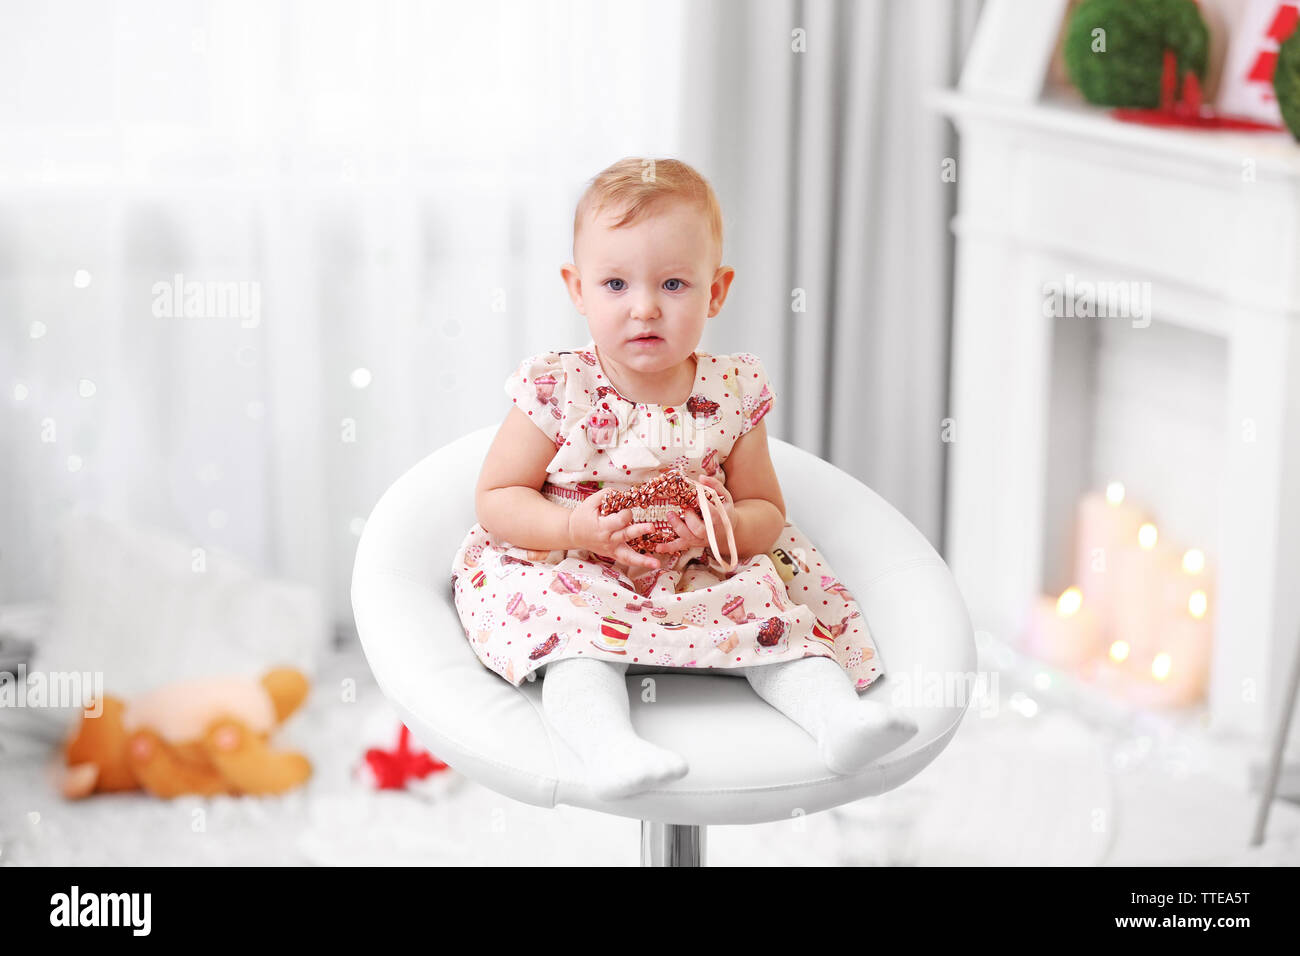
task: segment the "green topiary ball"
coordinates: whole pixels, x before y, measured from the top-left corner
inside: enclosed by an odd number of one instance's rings
[[[1296,28],[1280,48],[1273,79],[1273,85],[1283,119],[1295,138],[1300,142],[1300,27]]]
[[[1068,24],[1063,47],[1064,62],[1070,79],[1090,103],[1107,106],[1157,108],[1160,104],[1164,50],[1173,49],[1177,59],[1177,91],[1181,91],[1185,74],[1190,70],[1204,83],[1209,45],[1208,29],[1194,0],[1086,0],[1077,7]],[[1094,30],[1104,30],[1104,35],[1094,36]]]

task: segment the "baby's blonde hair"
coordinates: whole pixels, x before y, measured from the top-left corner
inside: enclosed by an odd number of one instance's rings
[[[705,215],[720,255],[723,239],[723,223],[721,207],[709,182],[688,164],[679,160],[626,157],[614,163],[593,177],[577,204],[574,221],[574,249],[583,223],[606,208],[622,211],[622,216],[612,225],[615,229],[633,223],[669,199],[676,199],[696,205]]]

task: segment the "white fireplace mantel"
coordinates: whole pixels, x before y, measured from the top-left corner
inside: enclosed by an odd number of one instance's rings
[[[1227,357],[1215,618],[1210,710],[1211,728],[1260,735],[1270,728],[1300,629],[1300,147],[1286,133],[1225,133],[1154,128],[1124,123],[1093,107],[1061,100],[1021,103],[953,92],[935,97],[936,106],[954,122],[960,136],[951,402],[957,435],[950,451],[946,553],[978,627],[1011,641],[1033,599],[1042,592],[1048,474],[1061,475],[1062,462],[1047,460],[1054,327],[1042,310],[1045,283],[1063,279],[1150,282],[1154,318],[1222,337]]]

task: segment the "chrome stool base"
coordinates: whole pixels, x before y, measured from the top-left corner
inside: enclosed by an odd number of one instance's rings
[[[701,826],[668,824],[642,820],[641,830],[641,866],[668,866],[697,867],[705,865],[705,848],[706,828]]]

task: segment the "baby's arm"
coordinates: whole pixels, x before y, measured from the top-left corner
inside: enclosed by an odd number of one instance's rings
[[[784,500],[776,473],[770,458],[765,422],[760,422],[737,440],[725,462],[726,488],[732,497],[735,516],[734,531],[739,561],[744,562],[756,554],[765,554],[774,546],[786,521]]]
[[[539,492],[547,476],[547,466],[555,454],[555,444],[518,407],[512,407],[488,451],[476,486],[475,499],[477,521],[485,530],[519,548],[548,551],[582,548],[617,559],[630,566],[659,567],[655,558],[637,553],[623,542],[654,529],[650,523],[633,525],[631,509],[607,516],[598,515],[598,505],[606,490],[588,497],[576,510],[549,501]]]

